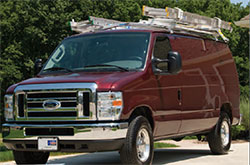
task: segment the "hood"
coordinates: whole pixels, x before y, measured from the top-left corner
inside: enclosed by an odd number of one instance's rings
[[[109,91],[110,89],[115,90],[121,90],[121,85],[117,85],[118,82],[121,81],[124,83],[124,81],[130,81],[139,77],[142,73],[143,72],[102,72],[98,73],[88,72],[83,72],[79,73],[66,74],[54,75],[41,75],[37,77],[31,78],[23,81],[10,87],[9,88],[6,93],[13,93],[14,90],[16,86],[20,85],[35,84],[56,83],[77,83],[92,82],[96,83],[98,87],[97,91]],[[113,85],[116,81],[116,85],[114,87]]]

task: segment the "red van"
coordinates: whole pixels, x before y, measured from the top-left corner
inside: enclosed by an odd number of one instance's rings
[[[235,64],[227,44],[221,42],[192,35],[173,33],[157,30],[149,30],[129,29],[127,30],[111,30],[99,32],[92,32],[68,37],[57,47],[36,77],[23,81],[8,88],[5,98],[5,115],[6,121],[3,125],[3,141],[7,148],[12,149],[16,163],[46,163],[50,152],[60,151],[67,152],[85,152],[119,150],[121,157],[121,161],[126,164],[151,164],[153,159],[153,141],[169,138],[180,139],[188,135],[207,136],[210,149],[215,154],[224,154],[229,150],[231,142],[231,125],[239,124],[239,98],[240,94],[238,78]],[[37,67],[41,66],[41,63],[37,63]]]

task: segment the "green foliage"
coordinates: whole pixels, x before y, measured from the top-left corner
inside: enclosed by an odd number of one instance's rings
[[[241,98],[240,107],[240,113],[242,114],[242,118],[241,125],[233,126],[232,129],[232,139],[245,139],[249,138],[249,134],[246,133],[250,131],[249,124],[249,120],[250,116],[249,111],[249,99],[245,97],[243,97]]]
[[[229,0],[169,0],[165,1],[161,0],[100,0],[80,0],[76,1],[66,0],[58,0],[54,1],[46,0],[26,0],[22,1],[0,0],[0,25],[1,29],[0,33],[1,39],[0,43],[1,47],[0,52],[1,56],[0,61],[0,74],[1,94],[2,98],[8,86],[33,76],[33,67],[35,59],[42,58],[44,62],[62,39],[73,34],[70,30],[67,22],[74,18],[77,21],[86,20],[89,15],[125,21],[137,21],[142,18],[142,5],[164,8],[167,6],[172,7],[178,7],[186,11],[212,17],[217,17],[227,21],[237,21],[249,13],[249,6],[243,7],[238,4],[231,4]],[[249,78],[249,62],[249,43],[248,45],[249,38],[248,29],[238,27],[233,24],[233,33],[225,32],[226,36],[230,38],[229,46],[236,62],[242,93],[244,95],[248,96],[248,90]]]
[[[195,136],[185,136],[184,140],[190,140],[197,139],[197,137]]]
[[[154,145],[154,149],[161,148],[167,148],[176,147],[180,147],[174,144],[159,142],[155,142]]]
[[[241,97],[240,107],[240,111],[242,115],[242,120],[241,124],[244,128],[246,130],[250,131],[249,124],[250,117],[249,110],[249,99],[244,97],[242,99]]]
[[[14,160],[14,158],[12,153],[13,152],[9,150],[7,151],[0,151],[0,162],[2,162]]]
[[[2,134],[0,134],[0,162],[9,161],[9,160],[13,160],[13,156],[12,151],[9,150],[3,145],[2,140]]]
[[[235,140],[240,139],[239,135],[240,135],[243,130],[244,132],[244,127],[242,125],[238,125],[236,126],[232,126],[232,139]]]

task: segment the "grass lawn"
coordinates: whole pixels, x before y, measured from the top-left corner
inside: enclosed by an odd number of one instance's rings
[[[161,148],[167,148],[178,147],[180,147],[174,144],[166,143],[159,142],[155,142],[154,145],[154,149]]]
[[[14,160],[13,156],[12,151],[8,151],[10,150],[6,151],[0,151],[0,162],[2,162]]]
[[[3,145],[2,140],[2,134],[0,134],[0,162],[6,161],[13,160],[13,158],[12,151],[9,150]]]

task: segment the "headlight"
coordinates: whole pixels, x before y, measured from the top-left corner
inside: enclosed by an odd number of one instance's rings
[[[119,120],[121,112],[123,107],[122,94],[121,92],[101,92],[97,93],[97,109],[98,119],[101,120]]]
[[[13,95],[5,95],[4,100],[4,111],[5,119],[8,120],[12,120],[14,119],[13,108]]]

